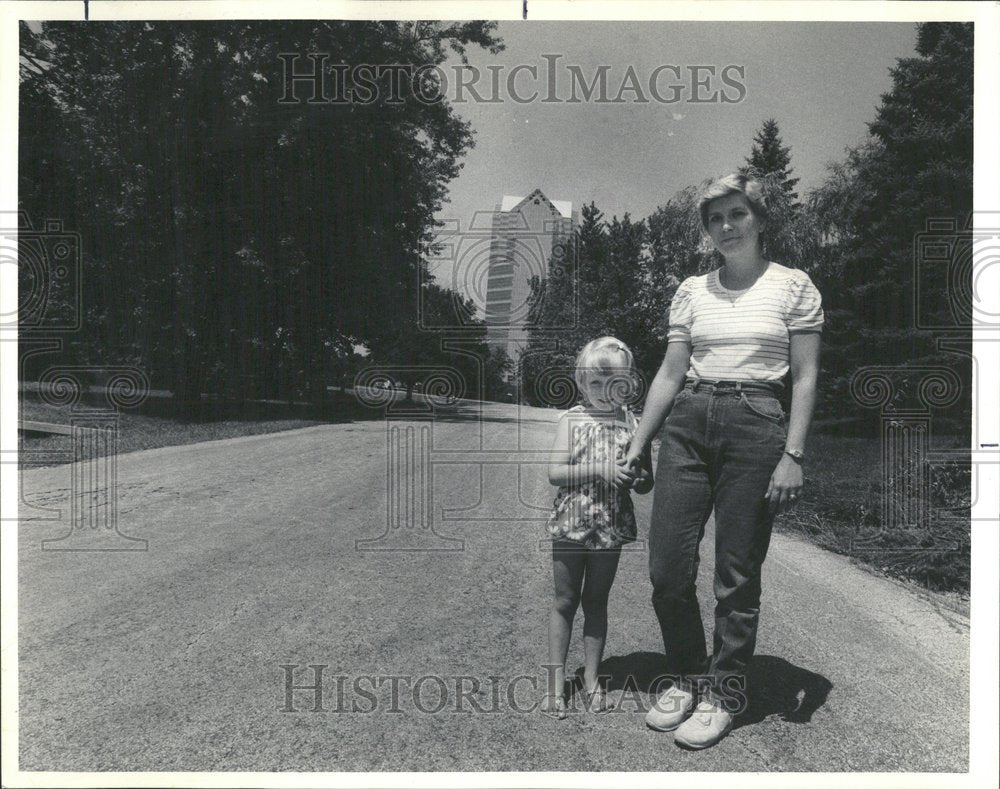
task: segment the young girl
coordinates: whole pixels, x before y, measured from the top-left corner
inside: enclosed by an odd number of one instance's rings
[[[645,455],[638,474],[625,465],[625,455],[638,422],[623,401],[636,389],[633,353],[615,337],[602,337],[588,343],[577,356],[575,377],[583,403],[566,412],[559,421],[549,463],[549,481],[559,488],[546,528],[551,537],[555,595],[549,621],[549,664],[555,668],[542,710],[551,717],[566,717],[565,666],[574,617],[580,601],[583,605],[585,662],[583,684],[588,709],[605,710],[605,691],[600,685],[597,673],[606,640],[608,598],[618,565],[621,546],[636,539],[636,522],[629,490],[647,494],[653,483],[649,457]]]

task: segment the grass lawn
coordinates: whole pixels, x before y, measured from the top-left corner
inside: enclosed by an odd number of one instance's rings
[[[168,414],[166,407],[161,407],[163,415],[138,414],[126,409],[119,412],[118,449],[119,454],[148,449],[284,431],[326,423],[337,419],[277,417],[248,419],[207,412],[183,418]],[[69,424],[71,417],[69,408],[43,403],[37,395],[21,392],[20,420],[65,424]],[[53,454],[54,460],[42,459],[32,465],[39,466],[54,465],[60,462],[59,455],[71,447],[70,437],[66,436],[29,433],[22,437],[21,449]],[[345,409],[345,413],[350,413],[352,399]]]
[[[889,511],[893,523],[883,522],[883,488],[880,438],[876,437],[849,437],[819,433],[810,436],[804,496],[797,506],[779,516],[775,528],[803,535],[822,547],[860,560],[888,576],[917,582],[930,589],[968,593],[970,572],[970,468],[968,464],[927,465],[924,470],[929,479],[929,496],[918,502],[912,482],[902,497],[889,498],[896,512]],[[934,449],[969,446],[965,437],[946,436],[934,438]],[[922,509],[927,514],[922,524],[911,513]]]

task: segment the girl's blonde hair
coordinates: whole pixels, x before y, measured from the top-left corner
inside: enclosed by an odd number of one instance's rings
[[[581,396],[586,399],[585,388],[586,384],[585,377],[587,373],[595,373],[606,374],[616,371],[626,370],[630,378],[635,378],[635,363],[633,353],[623,342],[612,336],[603,336],[587,343],[578,354],[576,361],[574,377]]]

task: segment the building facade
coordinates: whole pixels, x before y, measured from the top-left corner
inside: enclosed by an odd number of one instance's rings
[[[537,188],[525,197],[505,195],[493,214],[485,310],[488,343],[493,347],[502,348],[515,363],[527,342],[527,333],[531,323],[531,281],[535,276],[542,282],[549,275],[550,265],[558,265],[568,249],[566,245],[578,223],[578,218],[570,202],[549,199]]]

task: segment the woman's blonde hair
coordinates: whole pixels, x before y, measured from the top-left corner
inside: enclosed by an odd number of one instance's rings
[[[607,374],[615,371],[626,370],[629,377],[634,378],[635,374],[635,363],[633,353],[623,342],[612,336],[603,336],[588,342],[577,355],[574,377],[581,395],[586,399],[585,390],[586,383],[585,376],[589,373]]]
[[[761,223],[766,222],[768,216],[768,212],[762,184],[752,176],[739,173],[733,173],[712,181],[702,193],[698,201],[698,208],[703,227],[707,230],[708,226],[708,206],[714,200],[731,194],[738,193],[744,195],[751,210]]]

